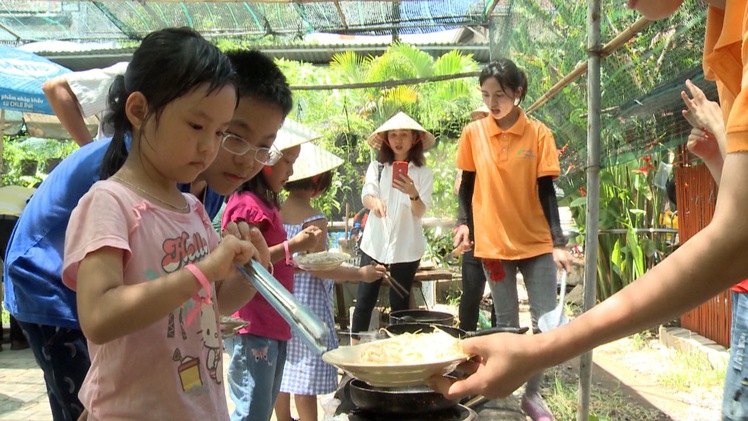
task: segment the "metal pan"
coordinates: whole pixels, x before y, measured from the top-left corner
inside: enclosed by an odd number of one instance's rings
[[[388,326],[384,329],[393,335],[397,335],[405,333],[415,333],[419,332],[426,333],[432,333],[436,327],[453,336],[461,339],[498,333],[510,333],[523,334],[529,330],[528,326],[519,328],[511,327],[498,327],[476,331],[465,331],[455,327],[437,324],[419,323],[402,323]]]
[[[402,310],[391,312],[389,316],[389,323],[392,325],[403,323],[419,323],[434,324],[447,325],[451,326],[455,325],[455,316],[449,313],[434,311],[414,309],[407,310]]]
[[[355,379],[348,384],[351,401],[359,410],[374,413],[403,414],[420,414],[452,408],[457,405],[458,400],[447,399],[443,394],[434,391],[427,386],[419,386],[396,388],[385,388],[371,386],[361,380]]]

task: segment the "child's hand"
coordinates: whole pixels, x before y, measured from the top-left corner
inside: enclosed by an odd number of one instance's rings
[[[688,146],[690,151],[705,161],[712,161],[723,156],[726,149],[726,141],[724,121],[720,106],[715,101],[710,101],[698,87],[687,79],[686,86],[692,98],[687,95],[685,91],[681,91],[681,96],[688,109],[681,111],[691,126],[702,131],[700,139],[699,138],[700,133],[691,133],[697,135],[693,137],[689,136],[689,142]]]
[[[360,280],[363,282],[370,283],[378,280],[384,277],[387,270],[383,265],[379,264],[374,264],[370,265],[366,265],[358,269]]]
[[[236,273],[235,265],[244,265],[253,258],[259,258],[260,254],[252,242],[240,239],[232,235],[225,235],[223,239],[214,250],[211,251],[206,258],[196,264],[211,282],[220,281]]]
[[[318,227],[312,225],[305,228],[291,239],[290,242],[293,246],[294,250],[298,252],[304,251],[308,251],[317,249],[323,239],[323,231]]]
[[[256,249],[258,253],[254,258],[260,262],[266,269],[270,264],[270,251],[266,242],[260,231],[257,227],[249,225],[246,221],[235,222],[233,221],[228,223],[222,233],[222,236],[231,235],[240,239],[250,241]]]

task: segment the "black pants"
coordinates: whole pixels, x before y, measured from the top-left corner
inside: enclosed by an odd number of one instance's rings
[[[359,282],[357,289],[357,299],[353,315],[352,322],[351,331],[355,332],[368,331],[372,312],[377,302],[382,278],[374,282],[370,283]],[[397,263],[389,265],[389,271],[391,276],[407,290],[410,292],[414,277],[420,264],[420,260],[413,262]],[[401,297],[395,292],[393,288],[390,288],[389,295],[391,311],[405,310],[409,309],[410,296]],[[361,257],[360,264],[361,267],[371,264],[373,259],[364,253]]]
[[[475,331],[477,328],[481,301],[484,292],[486,280],[482,263],[479,258],[474,257],[473,250],[471,250],[462,255],[462,286],[463,290],[459,305],[459,328],[468,331]],[[492,313],[492,325],[495,325],[495,318],[493,310]]]
[[[11,314],[10,318],[9,341],[25,342],[27,341],[25,335],[24,335],[18,322]],[[2,341],[4,334],[4,329],[1,323],[0,325],[0,341]]]

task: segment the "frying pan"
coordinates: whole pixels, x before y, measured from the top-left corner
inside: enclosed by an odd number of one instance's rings
[[[498,327],[469,332],[455,327],[437,324],[419,323],[403,323],[390,325],[384,329],[394,335],[406,333],[415,333],[419,332],[426,333],[431,333],[437,328],[453,336],[461,339],[497,333],[513,333],[522,334],[528,331],[529,327],[522,327],[518,328],[512,327]]]
[[[414,309],[410,309],[408,310],[402,310],[391,312],[389,316],[389,321],[390,325],[394,325],[402,323],[417,323],[436,324],[453,326],[455,323],[455,319],[453,315],[449,313],[443,312]]]
[[[349,382],[349,390],[352,403],[360,410],[370,412],[396,414],[419,414],[447,409],[456,406],[459,400],[446,399],[443,394],[434,391],[427,386],[418,386],[391,388],[375,387],[355,378]]]

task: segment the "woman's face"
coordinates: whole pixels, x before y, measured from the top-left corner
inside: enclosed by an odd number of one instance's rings
[[[521,92],[514,92],[510,90],[504,90],[496,78],[490,77],[484,81],[480,88],[481,93],[484,104],[488,107],[491,115],[494,119],[499,120],[507,116],[514,108],[515,99],[519,99]]]
[[[263,169],[263,174],[268,185],[274,193],[279,193],[293,173],[293,165],[298,158],[301,150],[301,145],[282,150],[283,156],[276,164],[271,167],[265,166]]]
[[[389,146],[393,151],[395,156],[395,160],[402,161],[406,161],[409,152],[415,142],[413,130],[407,129],[398,129],[394,130],[387,131],[387,138]]]

